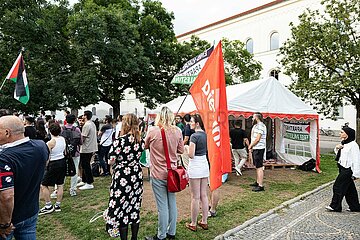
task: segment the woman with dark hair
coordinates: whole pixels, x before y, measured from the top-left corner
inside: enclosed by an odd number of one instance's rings
[[[191,223],[187,223],[186,227],[192,231],[197,231],[197,225],[198,225],[205,230],[208,230],[207,217],[208,219],[208,199],[207,194],[208,184],[209,170],[209,166],[206,155],[207,153],[207,136],[205,132],[204,125],[200,115],[196,114],[197,115],[192,116],[190,122],[191,129],[195,129],[195,133],[192,134],[190,138],[189,151],[189,156],[190,158],[188,167],[188,171],[191,194]],[[202,220],[197,222],[197,218],[199,213],[199,203],[201,200],[202,216]]]
[[[143,178],[141,165],[139,163],[141,154],[144,149],[144,143],[140,136],[139,123],[135,114],[126,114],[123,118],[122,123],[121,136],[114,141],[110,150],[110,158],[108,163],[113,166],[112,182],[110,188],[110,196],[108,208],[104,213],[104,218],[106,222],[106,230],[111,237],[119,237],[120,235],[121,240],[126,240],[128,235],[128,225],[131,225],[132,240],[136,240],[139,228],[140,218],[140,211],[143,189]]]
[[[60,205],[62,200],[63,194],[63,186],[65,177],[66,167],[66,163],[64,153],[66,147],[66,143],[64,137],[60,136],[61,130],[61,126],[57,123],[52,123],[49,127],[49,131],[51,135],[51,140],[47,144],[50,150],[50,156],[43,179],[41,185],[42,193],[44,197],[45,201],[45,206],[40,210],[39,215],[48,214],[57,211],[57,212],[61,211]],[[54,187],[56,183],[57,187],[57,199],[54,207],[51,202],[50,196],[50,192],[49,187]]]
[[[34,122],[35,122],[34,118],[30,116],[26,116],[24,120],[25,131],[24,134],[25,137],[29,137],[31,139],[36,139],[36,130],[34,126]]]
[[[339,170],[339,174],[337,177],[333,186],[333,195],[332,200],[330,205],[325,208],[330,211],[342,212],[342,201],[345,195],[346,202],[348,203],[349,207],[348,211],[356,212],[360,212],[360,207],[359,200],[356,188],[354,182],[354,178],[360,178],[360,154],[359,147],[355,140],[356,136],[355,130],[349,127],[343,127],[340,133],[341,144],[336,145],[334,150],[336,154],[336,159]]]
[[[38,118],[35,124],[36,132],[36,139],[42,140],[46,142],[50,140],[48,139],[46,130],[45,126],[45,122],[42,118]]]

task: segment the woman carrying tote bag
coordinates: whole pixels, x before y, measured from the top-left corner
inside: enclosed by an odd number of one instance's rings
[[[146,237],[147,240],[152,240],[175,239],[176,230],[177,212],[175,193],[168,192],[167,183],[167,177],[168,173],[163,142],[162,141],[161,128],[165,129],[165,132],[170,160],[171,168],[176,170],[177,166],[177,154],[182,154],[184,150],[184,147],[181,130],[174,125],[174,114],[169,108],[163,107],[157,116],[155,122],[155,126],[149,129],[145,139],[145,148],[150,150],[150,171],[151,183],[158,211],[158,231],[156,235],[152,237]]]

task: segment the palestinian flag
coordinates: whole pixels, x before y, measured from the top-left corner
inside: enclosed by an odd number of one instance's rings
[[[6,79],[11,80],[16,83],[14,94],[14,98],[24,104],[28,104],[26,103],[28,102],[30,97],[28,83],[22,54],[20,53],[14,64],[11,69],[6,78]]]

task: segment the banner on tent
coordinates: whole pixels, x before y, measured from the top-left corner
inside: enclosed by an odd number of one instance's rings
[[[303,123],[296,123],[284,122],[285,134],[284,136],[285,138],[297,141],[308,142],[310,141],[310,124],[309,122]]]
[[[185,64],[182,68],[179,73],[176,74],[171,82],[173,84],[185,84],[192,85],[198,75],[205,64],[205,63],[211,54],[214,49],[213,45],[212,47],[206,50],[199,55],[193,58],[187,62]]]

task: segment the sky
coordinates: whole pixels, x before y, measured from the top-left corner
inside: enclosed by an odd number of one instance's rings
[[[163,4],[163,5],[169,12],[173,12],[175,17],[174,24],[174,28],[176,35],[187,32],[192,30],[217,21],[234,15],[242,12],[265,4],[274,0],[160,0]],[[76,0],[68,0],[72,4],[78,1]]]

